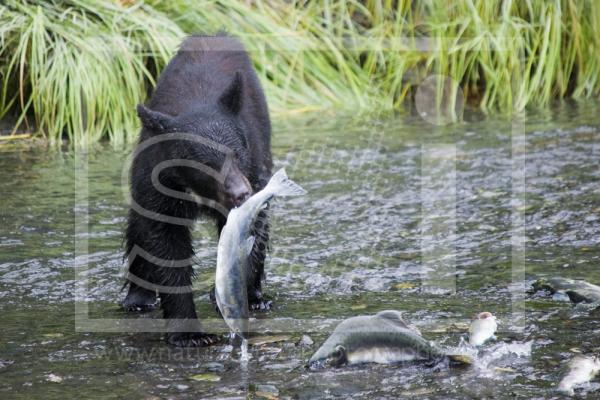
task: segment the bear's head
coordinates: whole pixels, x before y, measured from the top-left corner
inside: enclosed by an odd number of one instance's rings
[[[243,99],[243,79],[238,71],[232,81],[224,90],[216,104],[199,104],[175,116],[152,110],[141,104],[136,108],[143,127],[145,136],[156,137],[168,135],[169,140],[159,141],[161,170],[176,178],[177,182],[198,195],[216,200],[228,209],[239,206],[252,194],[252,188],[248,178],[251,170],[249,144],[245,137],[243,121],[239,116]]]

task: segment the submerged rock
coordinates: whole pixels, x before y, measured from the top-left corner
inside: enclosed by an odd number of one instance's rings
[[[0,360],[0,370],[1,370],[9,366],[15,362],[11,360]]]
[[[279,398],[279,390],[274,385],[270,385],[261,384],[257,385],[256,384],[255,396],[258,398],[263,398],[271,400],[275,400]]]
[[[219,375],[212,373],[203,373],[199,374],[193,375],[188,378],[191,380],[197,381],[212,382],[217,382],[221,380],[221,378]]]
[[[61,383],[63,382],[63,378],[61,376],[51,373],[46,376],[46,381],[54,383]]]
[[[269,336],[258,336],[248,339],[249,344],[254,346],[258,346],[271,343],[287,341],[291,339],[291,336],[287,335],[271,335]]]
[[[208,371],[217,372],[221,372],[225,370],[225,366],[223,364],[216,362],[209,362],[203,364],[202,367]]]
[[[303,335],[299,343],[302,346],[309,347],[313,345],[314,343],[314,342],[311,337],[307,335]]]

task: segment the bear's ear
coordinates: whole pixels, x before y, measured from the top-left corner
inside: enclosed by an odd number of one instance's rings
[[[137,109],[137,113],[144,127],[154,132],[159,133],[171,132],[174,131],[174,121],[172,117],[168,115],[164,114],[160,112],[151,110],[142,104],[138,104]]]
[[[233,79],[228,88],[224,90],[219,99],[219,103],[227,110],[235,114],[239,113],[241,109],[242,105],[243,93],[243,81],[241,73],[238,71],[236,71]]]

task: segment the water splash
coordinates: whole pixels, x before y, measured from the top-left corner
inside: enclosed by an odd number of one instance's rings
[[[483,377],[494,378],[498,376],[497,370],[500,368],[507,368],[514,369],[520,364],[528,362],[531,355],[532,349],[533,341],[527,341],[529,342],[498,343],[480,351],[480,353],[475,364],[479,376]]]
[[[244,338],[242,341],[240,351],[240,362],[241,364],[245,364],[247,367],[247,364],[250,358],[250,355],[248,349],[248,340]]]

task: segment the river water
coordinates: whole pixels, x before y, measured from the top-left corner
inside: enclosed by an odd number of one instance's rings
[[[273,151],[277,167],[286,167],[289,176],[309,191],[307,196],[277,200],[272,207],[272,249],[268,262],[265,292],[273,298],[273,311],[253,313],[256,336],[251,342],[249,363],[240,367],[238,350],[225,342],[203,349],[177,349],[166,346],[159,332],[135,332],[136,322],[156,319],[160,314],[124,315],[117,304],[124,297],[122,235],[128,205],[122,177],[131,150],[100,145],[83,152],[0,146],[1,225],[0,230],[0,398],[253,398],[432,398],[560,398],[555,389],[568,360],[576,354],[600,352],[599,311],[579,310],[567,302],[525,292],[533,280],[543,276],[566,276],[600,284],[600,103],[562,103],[547,111],[532,111],[518,118],[488,117],[468,112],[463,123],[437,127],[412,115],[364,120],[327,115],[275,120]],[[449,348],[458,346],[474,313],[489,310],[501,320],[496,340],[480,351],[475,367],[468,369],[409,365],[389,366],[368,365],[318,371],[307,371],[303,365],[341,319],[387,309],[397,309],[429,339]],[[195,304],[207,328],[223,329],[207,295],[214,280],[216,237],[211,221],[200,220],[194,229],[196,255]],[[600,397],[600,382],[581,388],[581,397]]]

